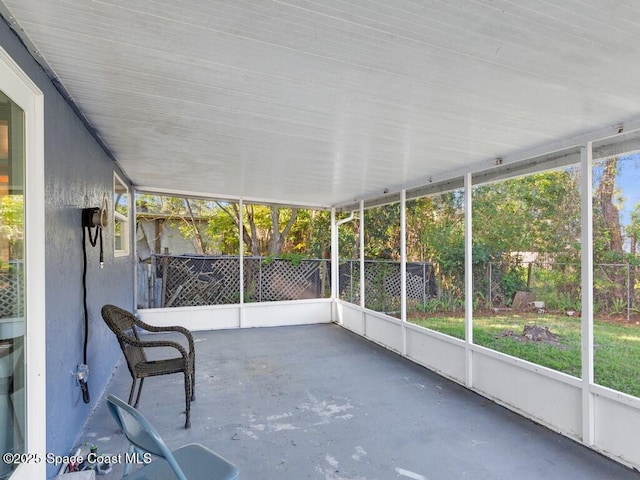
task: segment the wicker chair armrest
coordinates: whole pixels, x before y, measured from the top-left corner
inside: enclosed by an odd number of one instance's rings
[[[171,332],[177,332],[183,334],[186,338],[188,342],[189,346],[189,351],[193,352],[195,348],[194,346],[194,342],[192,333],[186,328],[181,326],[166,326],[162,327],[156,326],[151,325],[143,321],[136,317],[134,321],[139,327],[147,331],[156,333]]]
[[[172,347],[179,351],[182,357],[187,361],[189,360],[189,354],[183,346],[179,343],[174,341],[164,340],[137,340],[133,338],[127,336],[123,336],[122,340],[126,343],[133,346],[143,348],[168,347]]]

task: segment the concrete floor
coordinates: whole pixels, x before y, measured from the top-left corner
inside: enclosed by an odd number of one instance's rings
[[[238,465],[243,479],[269,480],[273,479],[376,480],[397,479],[430,480],[489,479],[493,480],[562,479],[640,479],[640,475],[576,443],[519,416],[387,350],[333,324],[194,333],[197,352],[196,402],[192,404],[192,429],[184,429],[184,403],[182,375],[173,375],[147,379],[139,408],[155,426],[171,449],[192,442],[202,443]],[[102,401],[83,432],[81,441],[97,444],[100,452],[113,454],[126,452],[126,443]],[[131,381],[125,364],[120,363],[106,391],[126,400]],[[123,467],[116,465],[112,473],[99,478],[119,478]]]

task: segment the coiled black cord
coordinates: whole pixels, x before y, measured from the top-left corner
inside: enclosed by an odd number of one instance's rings
[[[87,301],[87,285],[86,281],[87,271],[87,253],[86,248],[87,230],[89,233],[89,240],[92,246],[95,247],[99,236],[100,242],[100,265],[103,266],[103,244],[102,229],[100,226],[96,226],[96,232],[92,239],[91,232],[91,227],[83,227],[83,239],[82,243],[83,249],[83,272],[82,276],[83,296],[84,326],[83,364],[87,365],[88,333],[89,335],[89,323]],[[78,378],[82,392],[84,403],[90,403],[90,395],[88,385],[86,378]]]

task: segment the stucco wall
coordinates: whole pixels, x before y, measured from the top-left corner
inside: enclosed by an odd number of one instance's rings
[[[82,281],[83,262],[81,216],[81,208],[99,206],[105,193],[113,203],[113,173],[117,166],[100,147],[47,77],[6,24],[0,20],[0,44],[44,94],[45,130],[45,177],[46,221],[45,231],[29,233],[46,236],[46,322],[47,452],[64,455],[74,446],[79,433],[103,391],[120,356],[120,351],[114,337],[104,324],[100,316],[100,307],[107,302],[129,308],[133,307],[133,256],[113,258],[113,229],[106,230],[104,235],[105,263],[103,270],[99,268],[98,249],[88,245],[87,294],[89,317],[88,363],[90,370],[89,383],[91,402],[86,405],[71,373],[83,359],[83,304]],[[48,475],[53,475],[54,469],[49,466]]]

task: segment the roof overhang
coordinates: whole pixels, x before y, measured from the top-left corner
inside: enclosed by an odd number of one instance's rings
[[[640,9],[634,2],[607,1],[589,4],[579,0],[533,6],[529,1],[448,3],[383,2],[329,3],[300,0],[225,3],[188,0],[180,2],[117,1],[2,0],[0,11],[89,128],[138,189],[301,206],[348,209],[362,201],[383,203],[403,189],[412,195],[452,186],[468,171],[480,182],[572,161],[579,142],[591,141],[602,156],[638,149],[634,131],[640,118],[640,68],[637,37]]]

